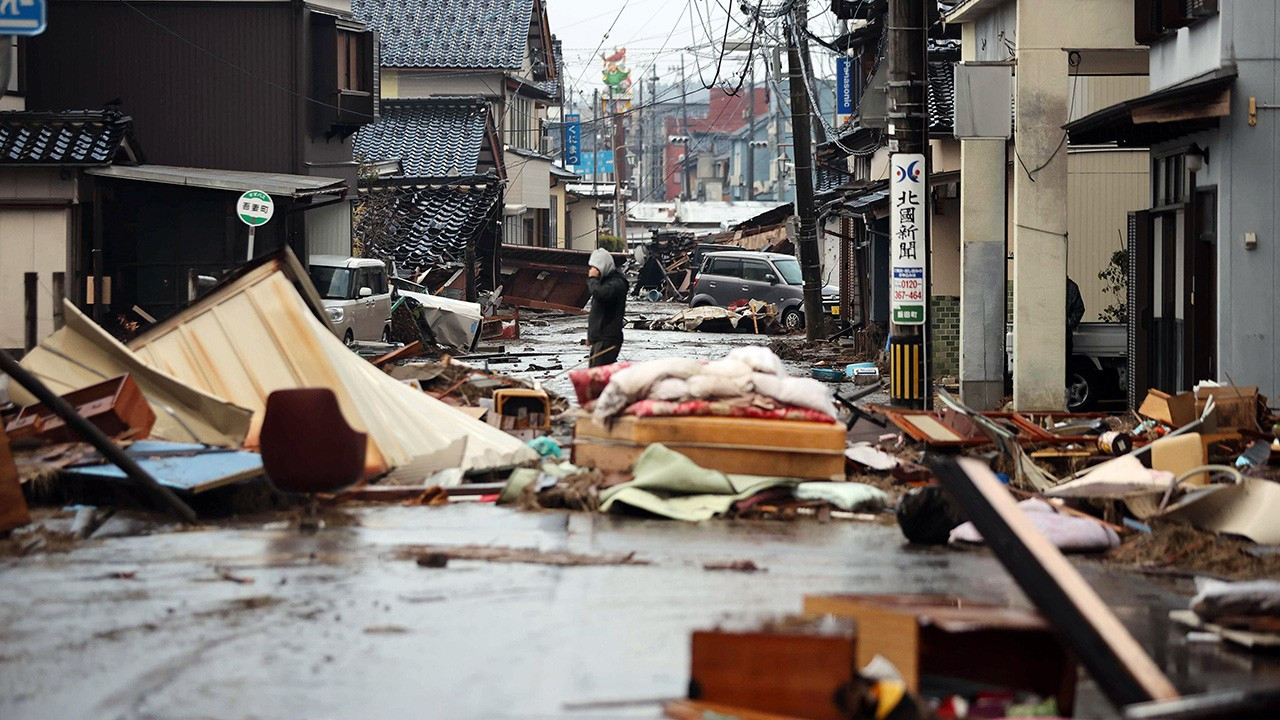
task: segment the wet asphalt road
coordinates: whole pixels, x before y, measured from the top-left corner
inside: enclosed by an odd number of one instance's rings
[[[946,592],[979,600],[1025,605],[1024,599],[989,553],[907,548],[896,528],[868,523],[714,521],[694,524],[550,512],[529,513],[461,502],[440,508],[358,507],[344,512],[351,522],[307,537],[269,518],[195,530],[139,536],[119,517],[73,552],[0,561],[0,718],[447,718],[660,717],[658,699],[682,696],[687,686],[690,631],[730,620],[748,620],[797,612],[806,592]],[[1191,586],[1113,572],[1085,560],[1082,571],[1183,692],[1280,683],[1275,662],[1210,644],[1188,642],[1165,619],[1168,609],[1185,606]],[[453,560],[446,569],[424,569],[396,554],[403,545],[478,544],[598,554],[636,553],[648,566],[566,567]],[[1089,682],[1081,688],[1080,717],[1114,717]],[[753,574],[704,571],[703,562],[750,559],[766,571]]]

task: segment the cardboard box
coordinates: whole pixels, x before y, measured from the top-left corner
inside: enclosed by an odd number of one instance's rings
[[[842,424],[718,417],[646,417],[622,416],[608,428],[587,414],[576,421],[573,460],[576,465],[626,473],[649,444],[660,443],[687,456],[700,466],[725,473],[826,480],[844,480],[846,428]]]
[[[1184,426],[1199,417],[1195,395],[1190,392],[1184,392],[1173,396],[1156,389],[1151,389],[1137,411],[1140,415],[1177,428]]]
[[[1216,423],[1217,429],[1226,429],[1260,431],[1257,420],[1258,412],[1258,387],[1223,386],[1221,387],[1202,387],[1194,394],[1196,414],[1201,413],[1210,397],[1214,398]]]
[[[971,602],[957,597],[933,595],[849,595],[805,596],[804,613],[810,616],[833,615],[857,622],[857,663],[862,668],[878,654],[894,664],[910,691],[919,692],[921,676],[949,677],[1031,691],[1043,697],[1056,697],[1061,715],[1070,716],[1073,709],[1077,676],[1076,664],[1047,622],[1036,612]]]
[[[819,629],[823,623],[747,632],[699,631],[693,633],[689,695],[692,700],[815,720],[842,720],[846,717],[839,704],[842,694],[850,690],[857,675],[856,642],[851,623],[845,622]]]

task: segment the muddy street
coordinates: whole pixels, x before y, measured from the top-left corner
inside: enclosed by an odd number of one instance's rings
[[[419,717],[660,717],[659,700],[684,696],[688,675],[689,632],[729,620],[794,614],[805,594],[829,592],[953,593],[977,600],[1026,606],[1025,600],[990,554],[906,548],[897,528],[867,523],[712,522],[697,525],[561,513],[523,513],[471,503],[438,508],[370,508],[345,510],[350,522],[306,537],[279,521],[245,519],[224,526],[133,536],[125,519],[115,518],[91,541],[68,553],[4,561],[0,568],[0,716],[7,718],[96,717],[122,718]],[[1166,619],[1167,610],[1184,605],[1188,583],[1150,580],[1085,562],[1083,573],[1180,688],[1189,691],[1262,685],[1280,680],[1280,665],[1214,644],[1188,642]],[[425,568],[397,554],[405,546],[478,544],[596,556],[633,554],[648,565],[567,567],[452,559],[445,568]],[[1107,718],[1114,714],[1087,680],[1081,687],[1079,717]],[[707,572],[703,564],[750,559],[762,572]]]

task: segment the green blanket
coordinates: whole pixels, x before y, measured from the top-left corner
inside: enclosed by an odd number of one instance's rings
[[[688,521],[701,521],[726,513],[733,503],[774,487],[796,485],[797,481],[793,479],[743,475],[731,475],[700,467],[687,457],[661,444],[652,444],[643,452],[634,465],[632,481],[610,488],[602,493],[600,511],[607,512],[619,505],[640,509],[667,518]]]

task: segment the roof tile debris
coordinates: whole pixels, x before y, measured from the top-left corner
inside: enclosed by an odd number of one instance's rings
[[[427,99],[383,101],[382,116],[377,122],[362,128],[355,136],[354,151],[367,162],[373,162],[400,159],[403,175],[410,177],[448,177],[477,175],[486,134],[488,106],[482,99],[471,97],[439,97]]]
[[[131,136],[132,119],[115,110],[96,111],[40,112],[10,111],[0,112],[0,164],[15,164],[110,165],[115,161],[125,140]]]
[[[496,182],[483,185],[457,185],[403,186],[373,189],[361,193],[361,205],[378,204],[376,212],[360,212],[353,233],[366,242],[366,247],[374,257],[385,257],[414,272],[454,261],[461,261],[468,242],[477,244],[487,228],[501,196],[501,186]],[[381,249],[369,240],[376,238],[396,238]]]
[[[521,69],[525,57],[535,0],[353,0],[352,9],[355,16],[380,34],[382,65],[389,67],[420,68]]]

